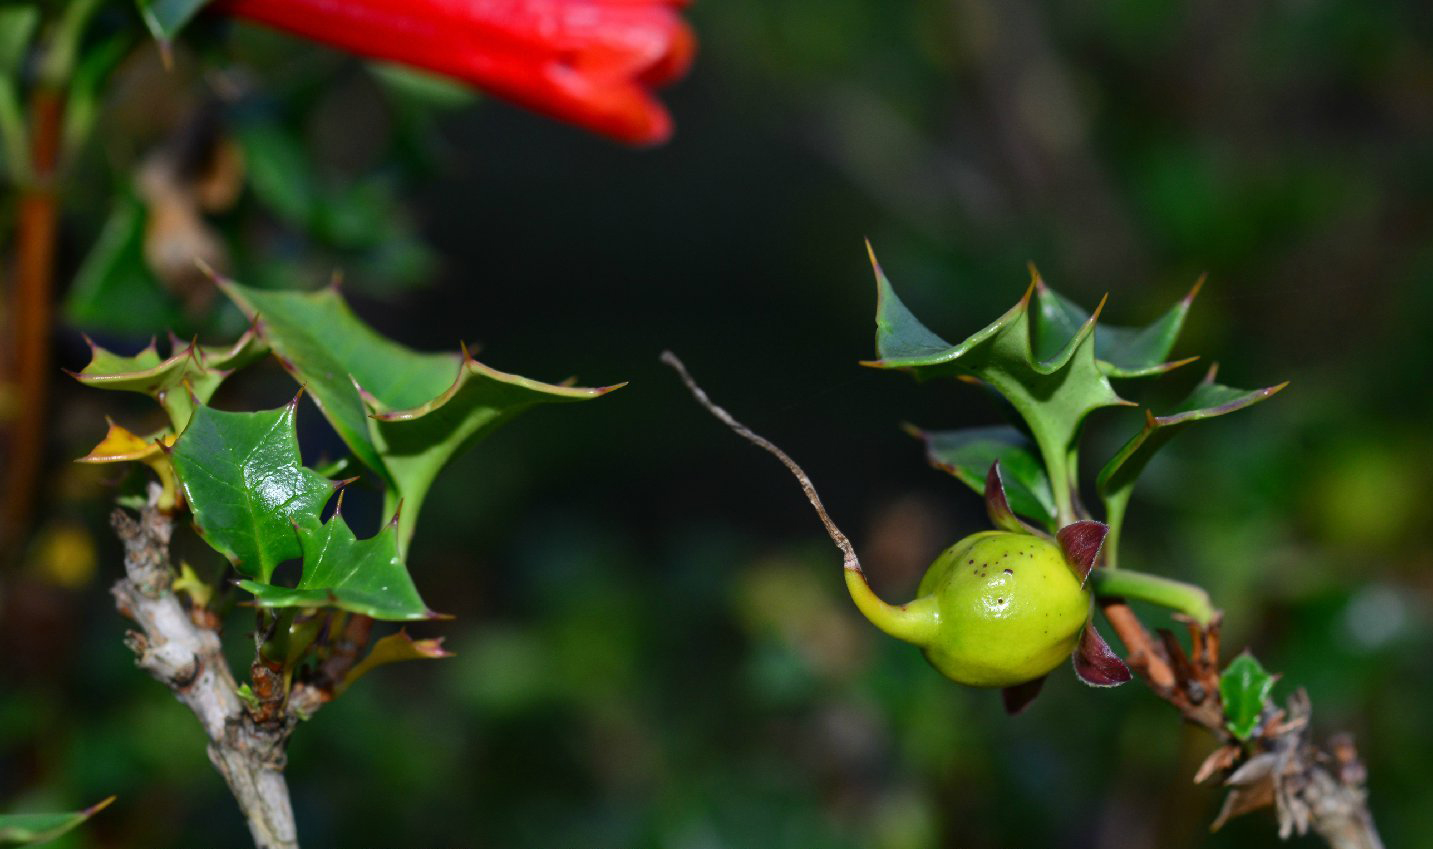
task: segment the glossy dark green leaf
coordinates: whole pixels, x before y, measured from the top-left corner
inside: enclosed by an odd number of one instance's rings
[[[1050,531],[1055,530],[1055,506],[1048,477],[1029,440],[1013,427],[998,426],[944,431],[924,431],[910,427],[910,432],[925,443],[928,460],[932,465],[953,475],[979,494],[984,494],[987,474],[992,464],[999,461],[1006,495],[1010,507],[1015,513],[1037,522]]]
[[[267,583],[278,565],[303,554],[295,528],[318,528],[321,510],[337,486],[301,464],[295,428],[296,401],[271,411],[231,413],[200,406],[169,454],[202,537],[233,563],[240,573]]]
[[[63,813],[12,814],[0,814],[0,846],[34,845],[54,840],[75,828],[112,803],[116,797],[112,796],[82,811]]]
[[[166,42],[172,41],[182,28],[192,20],[211,0],[136,0],[142,18],[155,39]]]
[[[153,342],[138,354],[128,357],[114,354],[90,342],[91,362],[74,377],[89,387],[141,393],[154,398],[168,413],[175,432],[182,431],[187,425],[197,403],[206,403],[223,381],[235,370],[263,356],[267,349],[252,330],[242,335],[234,344],[226,346],[203,346],[193,343],[181,344],[172,339],[173,353],[165,359],[160,357]]]
[[[1239,741],[1247,741],[1254,732],[1276,681],[1276,676],[1269,674],[1253,656],[1246,651],[1238,656],[1227,666],[1220,679],[1220,693],[1223,704],[1226,727]]]
[[[1272,396],[1284,388],[1287,383],[1255,390],[1244,390],[1222,385],[1215,381],[1217,370],[1217,366],[1211,368],[1202,382],[1168,414],[1159,417],[1147,410],[1144,428],[1125,444],[1103,468],[1097,477],[1097,488],[1105,506],[1106,520],[1112,530],[1106,548],[1107,563],[1116,563],[1120,532],[1128,502],[1139,476],[1151,458],[1176,434],[1190,424],[1224,415],[1253,405]]]
[[[224,290],[257,324],[259,331],[293,376],[302,383],[355,456],[389,483],[391,510],[401,500],[399,548],[405,551],[428,487],[449,458],[522,410],[540,403],[587,400],[610,390],[550,385],[494,370],[463,354],[418,353],[383,337],[357,319],[334,288],[308,293],[264,291],[224,282]]]
[[[1095,355],[1106,376],[1120,378],[1142,377],[1161,374],[1193,360],[1168,361],[1168,357],[1181,330],[1190,307],[1202,285],[1202,279],[1162,316],[1144,327],[1130,328],[1101,324],[1095,333]],[[1040,360],[1055,356],[1090,319],[1091,315],[1072,301],[1049,288],[1036,272],[1032,333],[1035,354]]]
[[[338,512],[326,524],[297,529],[303,559],[302,576],[292,589],[243,580],[238,585],[254,594],[257,605],[273,608],[336,608],[385,620],[418,620],[438,617],[421,600],[399,552],[396,522],[389,522],[376,536],[359,540]]]
[[[1094,332],[1098,309],[1053,357],[1037,360],[1032,349],[1030,307],[1034,284],[1009,312],[957,345],[950,345],[921,324],[898,299],[879,265],[875,265],[878,293],[876,349],[880,359],[866,364],[878,368],[906,370],[921,378],[952,376],[971,378],[988,385],[1009,401],[1025,422],[1033,436],[1050,478],[1058,525],[1075,520],[1071,464],[1075,438],[1086,415],[1098,408],[1127,404],[1115,392],[1095,357]]]

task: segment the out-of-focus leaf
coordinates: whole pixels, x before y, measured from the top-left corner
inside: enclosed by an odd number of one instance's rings
[[[224,281],[223,288],[251,319],[288,370],[303,384],[354,455],[390,484],[390,509],[402,501],[398,533],[400,550],[405,551],[427,490],[447,459],[516,414],[536,404],[588,400],[616,387],[590,389],[546,384],[491,369],[466,355],[419,353],[386,339],[361,322],[334,288],[311,293],[260,291]]]
[[[303,559],[303,573],[293,589],[244,580],[238,585],[254,594],[257,605],[274,608],[336,608],[385,620],[418,620],[438,617],[420,598],[398,549],[397,523],[390,522],[372,538],[358,540],[339,512],[321,526],[299,527],[298,533]]]
[[[1202,277],[1184,297],[1162,316],[1144,327],[1130,328],[1101,324],[1095,333],[1095,355],[1105,375],[1117,378],[1140,377],[1161,374],[1193,360],[1171,361],[1167,359],[1182,328],[1191,304],[1202,286]],[[1034,299],[1033,345],[1036,357],[1043,360],[1057,355],[1067,343],[1090,320],[1091,315],[1072,301],[1049,288],[1037,274]]]
[[[367,655],[357,664],[353,666],[334,690],[333,695],[337,696],[374,667],[402,661],[451,657],[452,653],[442,649],[443,638],[413,640],[404,630],[397,633],[386,636],[377,641]]]
[[[238,128],[238,136],[244,155],[250,186],[258,200],[289,224],[306,230],[311,227],[320,205],[319,191],[305,151],[294,138],[273,124],[250,124]]]
[[[165,291],[146,263],[143,252],[146,212],[137,199],[124,196],[112,211],[97,240],[78,270],[64,307],[68,321],[81,328],[132,334],[150,334],[156,329],[182,326],[184,319],[181,303]]]
[[[67,150],[74,150],[86,139],[94,125],[111,74],[128,53],[132,43],[138,36],[129,27],[111,35],[95,46],[87,46],[78,59],[69,83],[64,120],[64,145]]]
[[[1034,284],[1009,312],[957,345],[951,345],[929,330],[900,302],[872,254],[878,289],[876,349],[879,359],[865,364],[878,368],[906,370],[921,379],[945,376],[963,376],[990,385],[1014,407],[1032,433],[1050,479],[1058,524],[1074,520],[1071,450],[1082,421],[1095,408],[1128,404],[1117,395],[1095,357],[1094,332],[1099,308],[1054,356],[1038,361],[1032,348],[1030,308]]]
[[[1287,383],[1255,390],[1244,390],[1222,385],[1215,381],[1217,365],[1210,369],[1203,381],[1167,415],[1157,416],[1147,410],[1144,428],[1120,449],[1098,474],[1097,489],[1105,505],[1106,519],[1111,531],[1106,553],[1107,562],[1114,563],[1124,515],[1137,479],[1151,458],[1177,433],[1190,424],[1224,415],[1253,405],[1279,392]]]
[[[321,510],[338,485],[301,465],[295,427],[296,400],[277,410],[240,413],[223,412],[201,405],[169,454],[193,513],[197,532],[213,547],[228,558],[240,573],[267,583],[278,564],[304,554],[296,529],[318,529]]]
[[[1048,478],[1028,439],[1013,427],[997,426],[944,431],[924,431],[910,427],[910,432],[925,443],[928,460],[932,465],[953,475],[979,494],[985,494],[987,474],[993,463],[999,461],[1006,496],[1013,511],[1054,531],[1055,507]]]
[[[473,88],[448,78],[406,66],[384,62],[368,62],[367,67],[391,94],[403,100],[427,107],[446,109],[455,109],[469,106],[479,99],[479,95]]]
[[[32,4],[11,4],[0,8],[0,76],[11,77],[16,74],[25,56],[39,20],[39,10]]]
[[[90,342],[91,362],[74,377],[90,387],[141,393],[154,398],[168,413],[176,432],[183,430],[194,412],[195,403],[206,403],[228,375],[264,355],[267,349],[251,329],[230,346],[201,346],[191,342],[182,346],[174,340],[174,351],[169,357],[161,359],[153,342],[133,357],[116,355]]]
[[[136,0],[142,18],[155,39],[164,42],[172,41],[182,28],[212,0]]]
[[[65,813],[19,814],[0,814],[0,845],[32,845],[54,840],[75,828],[112,803],[116,797],[112,796],[82,811]]]
[[[1266,671],[1254,657],[1246,651],[1238,656],[1227,666],[1220,679],[1220,693],[1223,703],[1226,726],[1239,741],[1246,741],[1253,734],[1277,678]]]

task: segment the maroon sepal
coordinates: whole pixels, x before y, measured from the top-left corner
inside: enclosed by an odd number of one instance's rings
[[[1005,710],[1008,715],[1015,716],[1025,710],[1041,690],[1047,676],[1042,676],[1030,681],[1002,689],[1002,697]]]
[[[999,529],[1020,533],[1027,533],[1031,530],[1016,516],[1010,507],[1006,496],[997,460],[993,463],[986,476],[984,496],[988,515],[992,524]]]
[[[1128,682],[1131,678],[1131,674],[1127,666],[1113,651],[1091,622],[1087,621],[1079,644],[1072,658],[1074,669],[1078,678],[1085,684],[1096,687],[1112,687]]]
[[[1056,538],[1064,553],[1066,561],[1083,586],[1096,561],[1103,543],[1108,533],[1108,526],[1100,522],[1089,520],[1082,520],[1066,526],[1057,532]]]

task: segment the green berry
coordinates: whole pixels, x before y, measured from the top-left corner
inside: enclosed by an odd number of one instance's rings
[[[942,553],[930,567],[920,585],[917,599],[905,605],[889,605],[877,598],[858,570],[847,570],[847,586],[862,613],[882,630],[921,647],[929,661],[941,672],[958,683],[983,687],[1007,687],[1040,678],[1064,661],[1075,650],[1090,612],[1091,598],[1056,542],[1034,534],[989,530],[966,537]]]

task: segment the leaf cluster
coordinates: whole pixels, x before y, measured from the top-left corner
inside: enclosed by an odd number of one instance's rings
[[[172,342],[170,355],[162,358],[153,344],[133,356],[121,356],[93,344],[91,362],[74,377],[88,386],[147,394],[169,414],[169,428],[141,437],[113,423],[107,436],[83,462],[145,462],[169,490],[166,508],[187,508],[201,537],[232,564],[242,578],[238,583],[263,608],[296,611],[329,610],[399,621],[433,618],[436,614],[421,600],[404,561],[427,491],[448,460],[521,412],[537,405],[587,400],[611,390],[547,384],[495,370],[473,359],[465,349],[453,354],[417,353],[368,328],[349,308],[335,286],[308,293],[267,291],[219,280],[220,287],[251,321],[251,328],[228,347]],[[359,538],[341,513],[342,488],[350,480],[333,480],[302,462],[295,425],[299,398],[276,410],[230,412],[208,406],[215,392],[231,374],[268,356],[276,358],[309,396],[358,461],[383,487],[389,521],[372,537]],[[277,567],[290,559],[301,562],[300,577],[292,587],[275,583]]]

